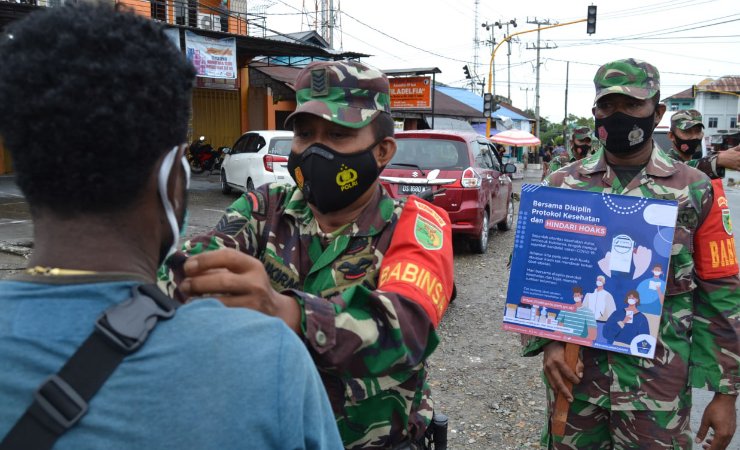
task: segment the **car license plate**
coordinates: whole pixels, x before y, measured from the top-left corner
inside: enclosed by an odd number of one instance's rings
[[[398,190],[399,194],[418,194],[430,188],[424,185],[416,185],[400,184]]]

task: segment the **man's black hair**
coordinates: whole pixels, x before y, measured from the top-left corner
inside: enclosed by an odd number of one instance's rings
[[[393,137],[395,133],[395,124],[393,119],[389,113],[381,112],[371,123],[370,125],[372,129],[375,141],[379,141],[387,137]]]
[[[17,183],[25,195],[32,209],[41,208],[66,216],[82,213],[105,213],[125,209],[139,198],[158,158],[175,146],[185,141],[195,72],[193,67],[169,39],[160,25],[129,12],[117,12],[111,6],[82,4],[46,9],[32,14],[8,27],[0,43],[0,133],[13,158]]]

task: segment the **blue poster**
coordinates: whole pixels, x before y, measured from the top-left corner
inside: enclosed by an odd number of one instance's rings
[[[503,323],[505,330],[653,359],[662,309],[678,207],[676,201],[663,200],[556,188],[525,184],[522,193]]]

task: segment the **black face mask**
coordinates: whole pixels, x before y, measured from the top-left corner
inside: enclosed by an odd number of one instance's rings
[[[579,159],[584,156],[585,156],[589,153],[591,149],[590,145],[585,144],[583,145],[578,145],[573,147],[573,153],[576,158]]]
[[[675,136],[675,141],[674,146],[679,152],[686,155],[693,156],[696,151],[699,147],[701,143],[701,139],[688,139],[684,140]]]
[[[308,202],[312,204],[322,213],[328,213],[340,210],[350,205],[369,189],[377,179],[380,172],[371,150],[380,142],[375,142],[364,150],[350,154],[342,154],[325,145],[317,143],[310,146],[301,154],[291,152],[288,161],[288,170]]]
[[[600,140],[605,146],[607,151],[613,154],[622,156],[631,154],[638,150],[642,145],[651,138],[655,126],[654,113],[646,117],[634,117],[620,112],[616,112],[607,117],[601,119],[596,118],[595,123],[597,134]]]

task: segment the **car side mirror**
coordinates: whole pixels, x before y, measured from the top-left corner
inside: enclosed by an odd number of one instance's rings
[[[511,163],[506,163],[504,166],[504,173],[508,174],[512,174],[516,172],[517,170],[517,166]]]
[[[230,154],[232,150],[231,148],[227,147],[223,147],[222,150],[223,154]]]

